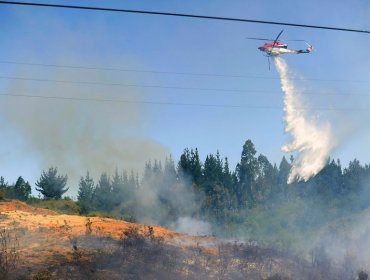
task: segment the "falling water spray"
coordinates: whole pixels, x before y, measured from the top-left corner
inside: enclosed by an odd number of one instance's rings
[[[284,94],[284,112],[285,132],[291,135],[291,141],[281,147],[283,152],[298,152],[292,164],[292,168],[288,177],[288,184],[296,180],[302,180],[306,181],[310,178],[315,175],[324,167],[335,144],[332,137],[331,128],[329,123],[312,117],[307,109],[303,108],[299,90],[292,82],[289,78],[288,66],[282,58],[276,57],[274,61],[280,77],[281,87]]]

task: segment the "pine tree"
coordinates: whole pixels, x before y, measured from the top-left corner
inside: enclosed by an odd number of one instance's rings
[[[168,159],[167,157],[164,164],[163,175],[162,184],[163,184],[165,189],[169,190],[174,188],[177,182],[178,176],[176,171],[175,164],[171,156]]]
[[[94,204],[98,210],[105,211],[111,211],[114,207],[113,203],[112,194],[112,187],[110,179],[107,173],[103,173],[100,178],[95,190],[94,199]]]
[[[6,182],[5,181],[4,177],[1,176],[0,179],[0,200],[5,199],[7,190],[8,188],[8,183]]]
[[[185,181],[189,179],[193,183],[195,188],[198,189],[202,178],[202,164],[199,158],[199,154],[197,148],[195,150],[186,148],[180,158],[178,165],[178,173],[181,180]]]
[[[365,168],[360,164],[359,160],[355,159],[352,161],[350,161],[348,167],[344,169],[343,173],[345,185],[346,187],[345,191],[348,192],[355,192],[360,190],[362,184],[361,183],[362,178],[363,180],[363,176],[365,173]]]
[[[332,198],[337,197],[341,194],[343,190],[342,181],[343,178],[342,173],[341,166],[339,165],[333,160],[328,159],[327,163],[321,171],[315,176],[308,181],[305,185],[305,189],[306,193],[304,195],[325,197],[328,199]]]
[[[283,194],[286,197],[288,193],[288,189],[287,191],[288,186],[287,182],[291,167],[291,166],[285,157],[284,155],[279,165],[278,178],[277,177],[278,187],[278,192]]]
[[[134,173],[131,169],[130,175],[128,179],[128,189],[133,190],[134,190],[138,189],[140,184],[139,181],[140,181],[139,179],[139,175]]]
[[[90,176],[88,171],[84,179],[82,176],[79,183],[78,197],[78,201],[80,205],[81,211],[83,213],[87,213],[93,209],[93,198],[95,190],[94,182],[92,178]]]
[[[247,140],[243,146],[243,148],[241,156],[241,160],[238,164],[236,168],[236,172],[238,180],[237,193],[238,200],[239,206],[243,208],[249,204],[251,207],[254,203],[253,190],[255,186],[255,182],[257,174],[258,164],[257,158],[255,157],[256,153],[255,147],[251,140]]]
[[[29,183],[30,182],[25,182],[25,181],[20,175],[17,180],[13,188],[13,190],[12,194],[14,198],[25,201],[26,200],[28,199],[31,193],[31,187]]]
[[[273,189],[277,182],[277,171],[267,158],[267,157],[261,154],[257,159],[258,165],[256,183],[256,187],[254,191],[254,197],[260,202],[265,202],[270,196],[273,190]]]
[[[65,187],[68,179],[67,175],[57,175],[58,171],[56,167],[50,167],[48,171],[43,171],[43,172],[40,178],[36,183],[36,186],[40,187],[35,189],[40,192],[45,198],[51,198],[60,199],[63,194],[69,189]]]
[[[180,157],[178,164],[178,173],[181,179],[185,179],[186,177],[190,175],[191,171],[190,162],[190,153],[188,148],[185,148],[183,152]]]
[[[203,178],[201,188],[205,193],[205,198],[203,207],[203,211],[215,218],[220,222],[222,221],[224,216],[225,202],[227,199],[228,194],[223,184],[223,164],[221,158],[218,151],[215,157],[213,154],[207,155],[206,159],[204,163],[203,174]]]
[[[6,180],[4,178],[2,175],[0,178],[0,188],[4,188],[8,187],[8,183],[4,181]]]
[[[202,164],[199,157],[198,149],[196,147],[195,150],[191,150],[190,164],[191,168],[191,172],[194,184],[199,186],[201,180],[202,174]]]
[[[236,187],[235,189],[236,184],[235,175],[232,174],[229,168],[228,158],[226,157],[225,156],[224,162],[222,180],[223,185],[227,194],[225,198],[225,208],[229,210],[236,210],[237,208]]]
[[[232,179],[232,175],[229,168],[228,158],[226,156],[224,160],[223,170],[222,181],[226,188],[231,189],[233,183]]]
[[[112,183],[112,203],[116,206],[123,202],[125,194],[125,188],[126,188],[124,176],[122,176],[118,174],[118,170],[116,168],[115,175],[113,176]]]

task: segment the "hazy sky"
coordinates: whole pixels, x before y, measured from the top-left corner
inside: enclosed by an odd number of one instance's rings
[[[301,89],[312,117],[329,121],[337,141],[337,146],[332,156],[341,159],[345,165],[354,158],[366,163],[370,161],[370,79],[370,59],[367,51],[370,45],[370,34],[365,34],[256,24],[132,14],[0,5],[1,28],[0,33],[0,123],[1,127],[0,152],[0,174],[12,184],[20,174],[33,185],[42,171],[52,165],[76,179],[89,169],[94,174],[119,168],[140,170],[148,158],[162,158],[171,154],[176,161],[185,147],[198,147],[202,158],[219,150],[222,156],[227,156],[233,169],[239,159],[243,143],[249,138],[254,142],[259,153],[265,154],[271,161],[278,163],[283,155],[280,148],[290,137],[284,134],[282,95],[277,74],[273,66],[269,72],[267,60],[257,49],[261,42],[249,40],[245,37],[274,37],[284,28],[281,40],[305,39],[316,47],[313,54],[285,56],[289,67]],[[189,1],[43,1],[38,2],[78,5],[85,5],[243,18],[370,30],[370,5],[368,1]],[[47,64],[168,72],[162,73],[31,66],[4,62]],[[171,103],[172,105],[136,103],[86,101],[92,99]],[[24,95],[77,98],[85,100],[68,100],[31,98]],[[301,42],[288,42],[291,48],[306,48]],[[76,180],[71,180],[70,185],[75,190]]]

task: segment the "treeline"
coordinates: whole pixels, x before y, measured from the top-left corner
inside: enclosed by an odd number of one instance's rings
[[[247,208],[251,208],[270,199],[278,194],[283,193],[286,186],[287,177],[290,170],[290,165],[284,157],[278,167],[270,163],[266,156],[261,155],[257,156],[253,142],[249,140],[244,144],[240,163],[239,162],[233,172],[230,168],[227,158],[221,158],[219,153],[207,155],[205,162],[201,161],[197,149],[185,149],[176,165],[172,158],[167,158],[163,164],[157,160],[147,162],[141,180],[133,175],[128,176],[125,171],[120,174],[117,170],[111,178],[104,172],[96,184],[88,174],[80,180],[79,186],[78,199],[83,211],[105,211],[109,212],[120,205],[134,204],[134,207],[146,208],[150,206],[157,208],[167,209],[165,214],[167,221],[173,221],[182,216],[187,215],[215,220],[221,223],[225,221],[229,213],[234,213]],[[151,197],[150,205],[146,205],[148,195],[156,197]],[[148,212],[153,212],[153,209],[147,209]]]
[[[1,175],[0,180],[0,199],[2,199],[6,197],[9,198],[17,199],[25,201],[26,200],[30,197],[31,193],[31,186],[27,180],[27,182],[21,177],[23,176],[19,176],[17,180],[14,184],[8,184],[5,180]]]
[[[327,164],[317,175],[306,182],[297,182],[287,185],[287,180],[293,158],[288,161],[284,156],[278,165],[271,163],[265,155],[258,154],[251,140],[247,140],[243,146],[240,160],[233,171],[229,168],[228,158],[221,158],[219,152],[207,155],[203,163],[200,159],[197,149],[185,149],[177,163],[171,158],[166,159],[164,163],[156,160],[147,162],[141,179],[137,174],[117,171],[111,176],[104,172],[96,183],[88,173],[80,179],[78,190],[78,202],[83,214],[98,211],[111,213],[115,216],[161,223],[167,225],[174,222],[180,217],[188,216],[209,221],[219,225],[234,224],[242,223],[249,210],[261,207],[272,207],[296,200],[323,200],[327,206],[339,208],[351,204],[351,208],[364,209],[370,205],[370,193],[365,191],[370,189],[370,166],[361,164],[357,159],[351,161],[347,168],[342,168],[340,161],[328,160]],[[44,171],[36,183],[38,191],[46,198],[60,198],[66,191],[67,175],[58,175],[57,169],[52,167],[48,171]],[[26,200],[30,196],[31,190],[29,183],[20,176],[15,184],[9,185],[1,178],[0,189],[6,190],[7,197]]]

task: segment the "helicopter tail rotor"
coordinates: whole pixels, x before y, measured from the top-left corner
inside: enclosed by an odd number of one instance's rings
[[[313,46],[306,42],[305,42],[307,46],[308,46],[306,50],[308,51],[306,52],[312,52],[314,50]]]

